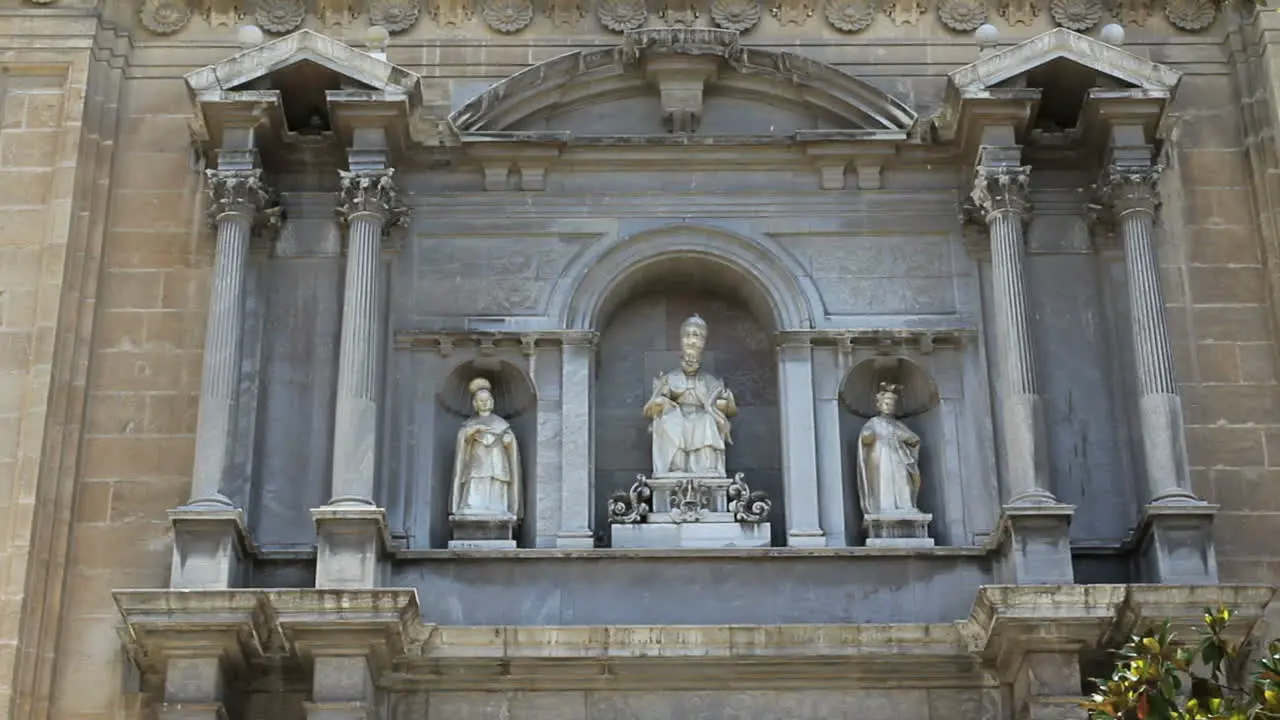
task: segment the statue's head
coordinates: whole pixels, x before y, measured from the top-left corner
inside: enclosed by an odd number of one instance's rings
[[[682,354],[681,364],[685,372],[697,372],[701,364],[701,357],[706,345],[707,333],[707,323],[699,316],[695,314],[684,321],[680,329],[680,338]]]
[[[892,416],[896,416],[898,409],[899,393],[901,389],[901,385],[896,384],[889,382],[881,382],[879,386],[880,388],[876,395],[876,404],[878,412],[883,415]]]
[[[489,415],[494,409],[494,399],[492,393],[492,387],[490,381],[484,378],[477,378],[469,383],[468,389],[472,396],[472,403],[476,412],[481,415]]]

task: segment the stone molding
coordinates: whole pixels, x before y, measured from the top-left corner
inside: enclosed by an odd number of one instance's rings
[[[453,331],[400,330],[395,332],[393,341],[395,349],[432,350],[447,358],[460,348],[474,348],[481,357],[493,356],[501,348],[513,349],[518,348],[523,355],[530,356],[540,347],[554,347],[560,345],[583,345],[594,346],[598,341],[598,332],[566,330],[523,332],[515,331],[494,331],[490,332]]]

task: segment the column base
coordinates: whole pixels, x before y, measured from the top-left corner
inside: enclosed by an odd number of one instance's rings
[[[361,702],[304,702],[303,706],[305,714],[307,720],[371,720],[375,717],[373,708],[370,704]]]
[[[1071,505],[1054,503],[1038,505],[1005,505],[996,536],[999,557],[996,568],[997,581],[1003,584],[1073,584],[1074,580],[1070,549],[1069,528],[1074,509]]]
[[[793,530],[788,532],[787,539],[787,547],[819,548],[828,546],[825,534],[822,530]]]
[[[1219,582],[1213,531],[1213,522],[1218,506],[1203,502],[1170,504],[1150,504],[1145,507],[1139,534],[1139,552],[1141,575],[1144,582],[1169,585],[1211,585]]]
[[[312,509],[311,513],[317,529],[318,539],[317,544],[316,587],[326,589],[376,588],[383,585],[383,567],[380,560],[390,546],[390,538],[384,509],[374,506],[325,506]]]
[[[239,508],[204,505],[189,505],[169,510],[168,514],[174,530],[174,540],[171,569],[170,587],[185,589],[228,589],[242,586],[241,565],[247,548],[251,545],[244,523],[243,513]]]
[[[555,547],[559,548],[578,549],[590,549],[595,547],[595,538],[593,533],[589,531],[569,531],[558,533],[555,539]]]
[[[228,720],[228,716],[224,707],[221,703],[162,703],[158,712],[158,720]]]

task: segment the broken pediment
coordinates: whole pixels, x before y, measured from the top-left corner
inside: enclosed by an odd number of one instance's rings
[[[906,105],[873,86],[822,63],[795,54],[741,46],[734,31],[686,28],[663,28],[629,31],[622,46],[575,51],[534,66],[495,85],[458,109],[449,119],[465,143],[469,137],[517,133],[545,134],[571,138],[673,135],[787,137],[810,131],[850,131],[863,139],[902,141],[917,117]]]
[[[197,110],[195,135],[207,151],[221,145],[223,133],[229,128],[249,128],[262,135],[269,146],[274,139],[286,144],[344,146],[355,124],[381,126],[394,135],[404,135],[421,97],[419,76],[370,52],[362,51],[310,30],[302,30],[246,50],[222,61],[187,74],[185,80]]]

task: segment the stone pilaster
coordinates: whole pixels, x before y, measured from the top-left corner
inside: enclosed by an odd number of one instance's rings
[[[817,459],[812,349],[808,338],[786,338],[780,344],[778,350],[784,484],[787,528],[787,545],[795,547],[823,547],[828,543],[821,527]]]
[[[178,657],[169,659],[166,664],[164,698],[158,709],[159,720],[229,720],[224,703],[225,687],[224,673],[219,656],[214,656]]]
[[[242,513],[224,493],[233,456],[243,334],[244,282],[253,227],[262,216],[273,217],[272,196],[262,181],[256,150],[219,150],[219,168],[207,170],[207,188],[210,198],[209,216],[216,231],[216,247],[204,351],[191,498],[185,506],[169,511],[175,532],[170,585],[181,588],[226,588],[234,585],[246,541]]]
[[[983,147],[980,152],[971,199],[989,232],[996,352],[1000,393],[1000,421],[1006,501],[998,538],[1004,554],[1000,572],[1006,582],[1029,583],[1071,582],[1073,578],[1068,537],[1072,507],[1058,503],[1050,488],[1046,438],[1042,402],[1038,389],[1027,306],[1023,227],[1030,209],[1028,194],[1031,168],[1021,165],[1020,147]]]
[[[389,226],[404,215],[391,168],[362,166],[359,170],[341,171],[338,213],[347,226],[347,253],[338,372],[331,499],[325,506],[312,511],[319,533],[317,587],[370,587],[377,584],[377,560],[388,540],[384,511],[373,499],[377,450],[377,417],[379,385],[381,243]]]
[[[564,548],[590,548],[594,546],[594,537],[591,525],[593,510],[593,446],[591,409],[594,372],[593,366],[597,337],[595,333],[582,332],[565,336],[562,343],[561,390],[562,401],[561,454],[561,526],[556,538],[556,546]]]
[[[1191,489],[1181,401],[1178,393],[1159,277],[1159,264],[1153,237],[1154,223],[1159,201],[1157,185],[1161,168],[1147,163],[1110,165],[1102,183],[1125,252],[1140,421],[1144,457],[1145,485],[1148,502],[1144,515],[1141,544],[1146,580],[1164,583],[1217,583],[1217,570],[1212,534],[1214,507],[1200,500]]]

